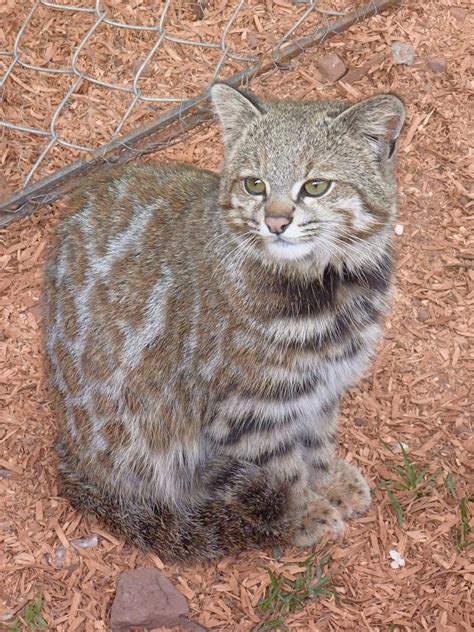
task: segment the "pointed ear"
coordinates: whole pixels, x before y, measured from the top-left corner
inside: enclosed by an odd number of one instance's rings
[[[243,129],[247,127],[253,121],[260,117],[262,113],[259,108],[257,102],[235,89],[226,84],[220,83],[214,85],[211,90],[212,100],[214,108],[220,120],[223,127],[224,139],[225,144],[228,145],[235,141],[240,135]]]
[[[383,94],[372,97],[353,106],[341,113],[336,120],[345,121],[350,131],[362,138],[370,145],[380,158],[390,159],[394,155],[396,142],[404,122],[405,116],[405,108],[403,102],[398,97],[388,94]]]

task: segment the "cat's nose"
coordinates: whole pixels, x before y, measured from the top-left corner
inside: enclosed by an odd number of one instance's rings
[[[265,217],[265,223],[272,234],[279,234],[283,233],[291,222],[293,218],[283,217]]]

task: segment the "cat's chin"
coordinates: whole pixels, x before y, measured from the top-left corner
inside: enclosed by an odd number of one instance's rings
[[[314,246],[310,243],[294,243],[281,239],[276,239],[271,241],[267,241],[265,245],[268,253],[275,259],[282,261],[287,261],[303,259],[313,252]]]

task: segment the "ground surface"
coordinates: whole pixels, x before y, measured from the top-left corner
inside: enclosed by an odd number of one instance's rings
[[[472,422],[469,417],[469,354],[473,331],[472,301],[473,257],[468,241],[473,215],[468,173],[472,133],[468,115],[468,97],[472,82],[466,41],[471,19],[452,11],[452,1],[441,0],[423,3],[407,3],[401,11],[376,18],[333,40],[327,49],[336,50],[352,69],[372,60],[369,72],[353,84],[326,85],[316,70],[317,50],[305,52],[285,70],[273,71],[254,84],[259,95],[312,99],[333,96],[354,99],[382,91],[397,91],[407,102],[408,116],[399,154],[402,235],[395,237],[398,252],[397,289],[377,359],[364,380],[345,397],[341,425],[341,454],[361,467],[375,489],[373,507],[366,517],[353,521],[342,542],[316,550],[318,560],[325,552],[331,556],[327,568],[335,594],[323,596],[284,617],[288,630],[317,631],[336,630],[468,632],[473,626],[470,602],[474,565],[467,546],[468,528],[460,513],[472,488]],[[257,606],[271,580],[265,566],[293,580],[303,569],[297,564],[314,551],[295,550],[248,552],[207,565],[163,565],[159,559],[126,546],[95,523],[76,514],[57,493],[52,446],[57,421],[53,418],[45,382],[40,336],[42,266],[57,218],[68,210],[61,202],[13,225],[2,233],[0,248],[0,312],[3,326],[0,335],[0,502],[4,510],[0,517],[0,620],[7,626],[35,596],[43,595],[42,614],[49,630],[105,631],[118,572],[141,566],[159,567],[189,600],[193,618],[210,629],[224,632],[257,630],[261,621],[280,617],[262,613]],[[159,155],[217,169],[221,154],[217,127],[205,127]],[[392,469],[403,464],[400,441],[418,470],[428,468],[416,491],[399,491],[393,483],[386,484],[393,497],[380,485],[383,480],[403,480]],[[394,66],[390,59],[390,44],[396,40],[410,43],[416,52],[413,66]],[[447,60],[447,72],[435,73],[426,65],[429,59],[440,54]],[[74,540],[88,538],[92,532],[98,535],[98,544],[85,549],[73,545]],[[396,550],[406,562],[398,569],[390,567],[389,550]]]

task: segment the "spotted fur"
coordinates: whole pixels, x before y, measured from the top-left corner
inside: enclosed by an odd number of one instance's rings
[[[213,88],[214,105],[223,125],[227,159],[221,176],[183,165],[139,166],[112,169],[82,184],[75,211],[59,227],[57,247],[45,274],[48,297],[47,342],[52,388],[63,422],[56,447],[63,490],[77,508],[90,512],[135,543],[168,558],[212,557],[240,548],[286,541],[308,546],[325,534],[340,535],[346,518],[365,511],[371,501],[367,485],[357,469],[335,457],[339,398],[367,366],[377,340],[392,281],[391,226],[397,210],[392,153],[403,119],[403,107],[397,98],[383,94],[351,107],[343,103],[263,103],[221,84]],[[302,197],[302,184],[315,177],[333,181],[324,198]],[[251,175],[265,181],[267,196],[251,196],[242,181]],[[264,220],[284,212],[288,226],[282,237],[273,234]]]

